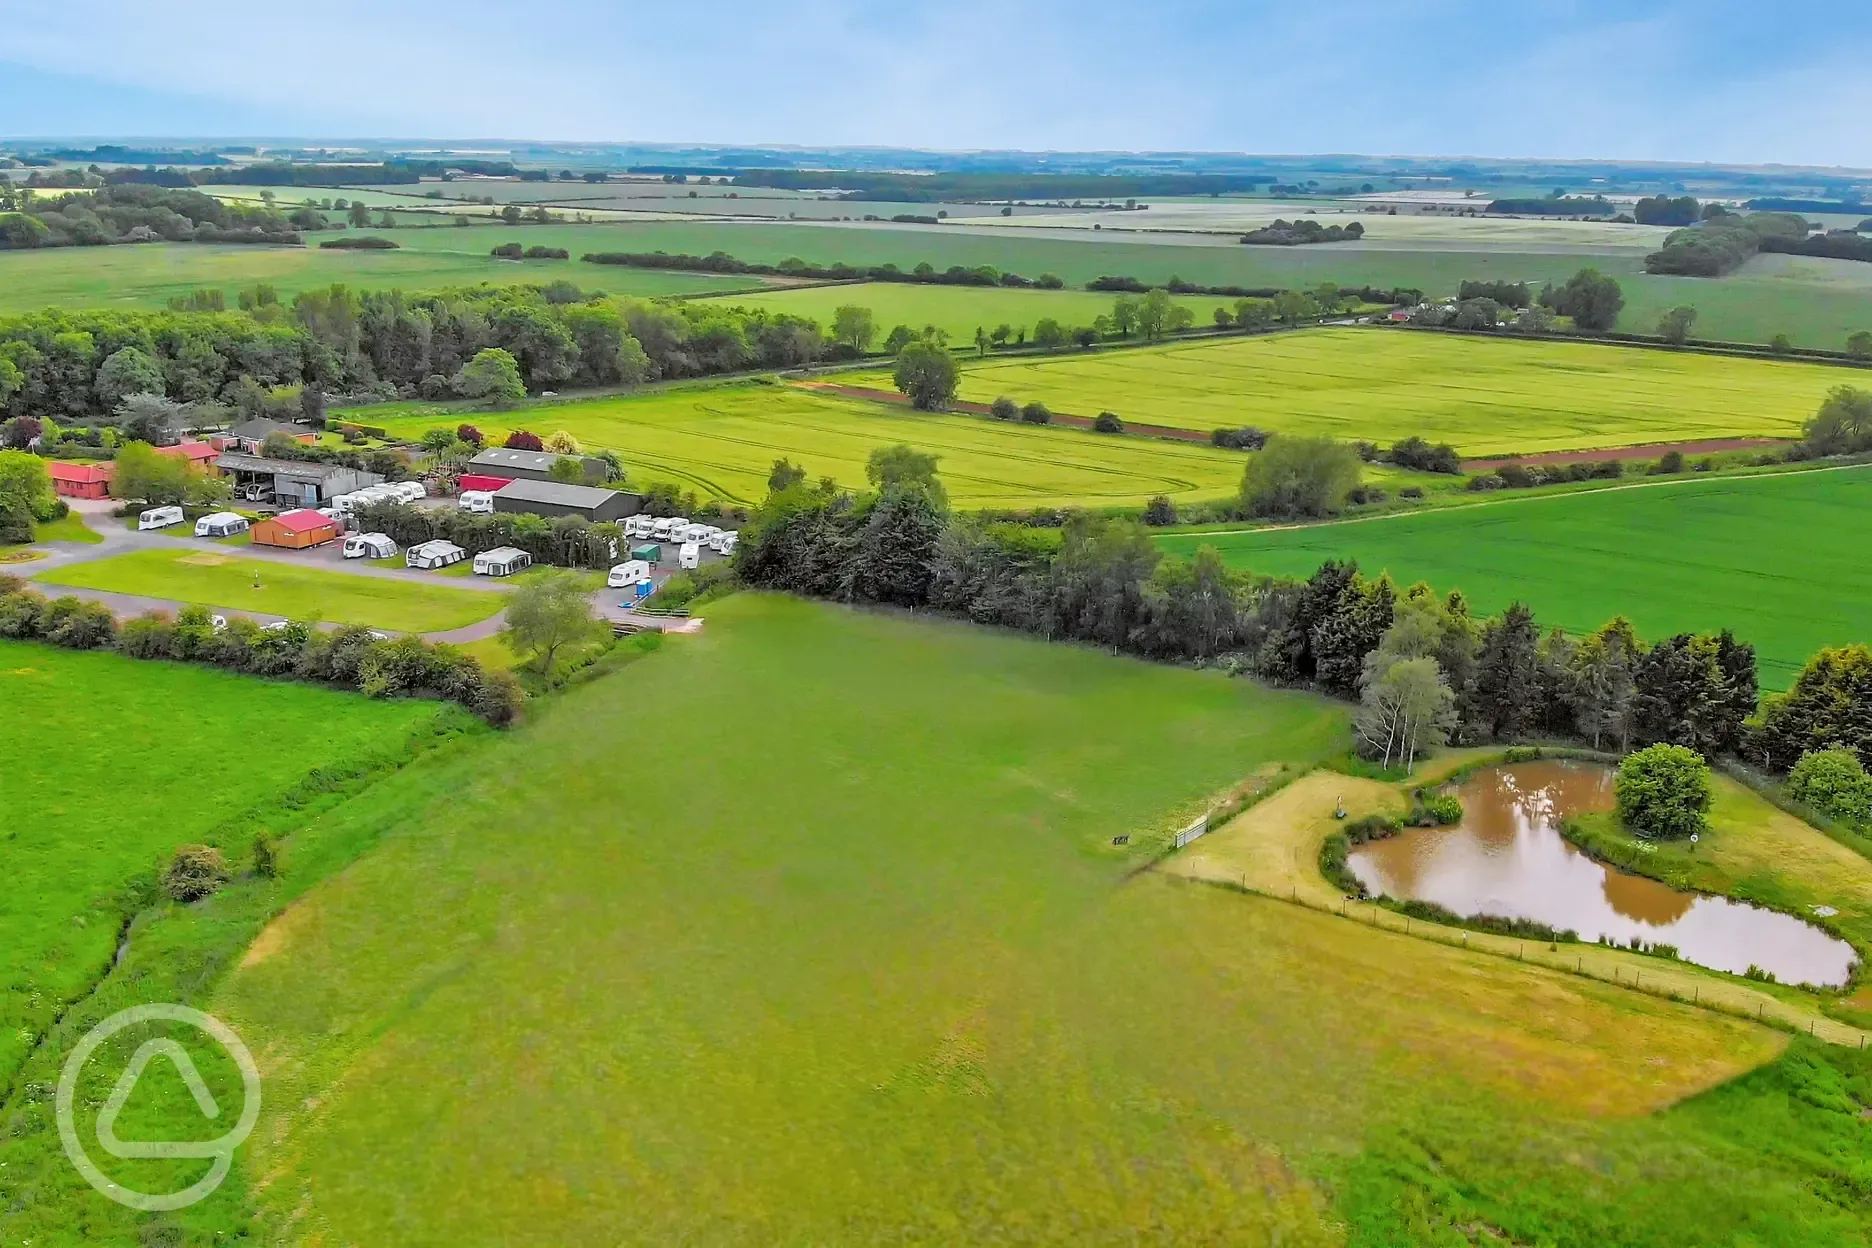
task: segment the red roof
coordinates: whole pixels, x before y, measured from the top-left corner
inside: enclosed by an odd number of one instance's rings
[[[109,463],[102,466],[74,464],[56,461],[52,461],[46,466],[51,480],[79,484],[107,482],[111,479],[111,469]]]
[[[219,451],[208,442],[195,441],[180,443],[174,446],[155,448],[158,453],[182,456],[192,461],[200,461],[215,458]]]
[[[273,518],[280,526],[293,533],[311,532],[323,527],[334,526],[335,520],[313,509],[301,509],[279,515]]]

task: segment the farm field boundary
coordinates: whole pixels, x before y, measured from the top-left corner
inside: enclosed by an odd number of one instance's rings
[[[1852,465],[1812,470],[1637,482],[1597,490],[1481,503],[1306,526],[1175,534],[1157,539],[1169,551],[1187,555],[1203,544],[1216,547],[1230,564],[1265,574],[1308,576],[1326,559],[1355,559],[1369,575],[1385,570],[1403,585],[1423,579],[1442,592],[1461,590],[1478,613],[1493,613],[1518,600],[1528,604],[1541,622],[1581,635],[1622,614],[1647,638],[1727,628],[1757,647],[1762,682],[1768,689],[1785,689],[1808,657],[1820,647],[1872,640],[1872,569],[1863,558],[1861,517],[1872,504],[1872,466]]]
[[[1478,459],[1651,443],[1795,436],[1832,386],[1857,380],[1860,373],[1827,365],[1625,350],[1614,346],[1429,335],[1388,334],[1373,329],[1328,327],[1299,334],[1240,337],[1091,354],[964,363],[958,397],[984,403],[1002,394],[1074,413],[1110,410],[1127,420],[1203,429],[1252,425],[1273,431],[1388,443],[1413,435],[1454,445],[1463,456]],[[889,384],[886,372],[852,374],[847,383],[876,388]]]

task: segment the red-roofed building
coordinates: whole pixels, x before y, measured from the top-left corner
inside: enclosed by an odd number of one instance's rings
[[[107,462],[100,464],[78,464],[53,461],[46,466],[56,493],[65,497],[99,499],[108,498],[112,465]]]
[[[156,453],[184,458],[193,465],[204,470],[211,475],[219,475],[219,470],[214,462],[220,452],[213,444],[203,441],[181,442],[173,446],[155,447]]]
[[[293,549],[305,549],[335,540],[338,535],[338,522],[332,517],[312,509],[301,509],[262,519],[251,527],[251,544]]]

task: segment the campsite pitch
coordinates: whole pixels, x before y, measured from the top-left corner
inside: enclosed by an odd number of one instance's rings
[[[370,626],[393,631],[419,633],[451,630],[488,618],[501,608],[498,596],[417,580],[368,577],[240,557],[215,550],[141,550],[91,562],[73,564],[47,572],[39,580],[48,587],[64,585],[301,619]]]

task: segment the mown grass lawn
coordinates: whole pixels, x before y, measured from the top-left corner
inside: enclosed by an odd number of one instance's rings
[[[9,757],[0,772],[0,857],[8,883],[0,892],[0,1090],[9,1085],[21,1060],[52,1018],[102,971],[110,960],[124,912],[120,899],[136,877],[150,878],[178,845],[206,840],[229,818],[270,802],[313,769],[355,762],[358,756],[387,747],[438,712],[434,703],[377,701],[311,686],[255,680],[205,668],[0,641],[0,721],[8,725]],[[237,864],[244,864],[247,843],[223,846]]]
[[[453,629],[488,618],[502,607],[500,596],[412,579],[390,580],[239,557],[217,551],[151,549],[55,569],[38,578],[46,587],[68,586],[174,600],[197,605],[245,610],[297,619],[364,625],[394,631],[420,633]]]
[[[1308,759],[1343,744],[1344,711],[1319,700],[1014,637],[747,595],[712,606],[708,630],[539,710],[533,723],[463,763],[426,808],[369,816],[401,830],[270,928],[213,1006],[271,1054],[274,1081],[251,1163],[263,1225],[289,1239],[563,1242],[876,1242],[882,1239],[1088,1241],[1125,1230],[1158,1241],[1326,1243],[1343,1164],[1381,1124],[1407,1122],[1470,1154],[1465,1116],[1518,1147],[1552,1131],[1595,1177],[1679,1144],[1647,1114],[1775,1052],[1771,1034],[1644,997],[1361,928],[1333,917],[1125,870],[1199,798],[1275,759]],[[1706,1195],[1708,1158],[1694,1149],[1668,1162],[1673,1208]],[[1824,1212],[1779,1171],[1761,1176],[1759,1200],[1778,1211]],[[1585,1198],[1591,1217],[1627,1188]]]
[[[1822,646],[1872,641],[1872,565],[1865,557],[1863,516],[1872,504],[1872,467],[1837,470],[1698,480],[1533,499],[1502,499],[1475,506],[1363,521],[1274,530],[1172,535],[1158,539],[1167,550],[1185,555],[1206,544],[1217,547],[1231,565],[1268,574],[1308,576],[1326,559],[1356,559],[1369,575],[1387,571],[1403,585],[1423,579],[1441,591],[1462,590],[1478,612],[1494,612],[1517,600],[1530,604],[1541,622],[1581,634],[1622,613],[1648,638],[1727,627],[1757,647],[1764,686],[1785,689],[1808,657]]]
[[[939,456],[938,471],[953,503],[962,508],[997,508],[1139,506],[1158,493],[1180,502],[1227,497],[1238,490],[1244,461],[1240,454],[1192,443],[1095,434],[1083,429],[1006,424],[975,416],[920,413],[892,405],[833,397],[789,387],[743,384],[685,387],[637,396],[555,404],[513,413],[420,412],[399,416],[396,407],[355,409],[356,418],[406,437],[470,421],[492,439],[520,427],[544,436],[563,429],[588,447],[616,448],[633,482],[674,481],[701,494],[748,505],[760,502],[773,461],[784,457],[805,468],[810,480],[826,474],[847,488],[865,489],[865,465],[872,451],[902,442]]]
[[[34,539],[38,542],[62,541],[83,544],[97,544],[103,541],[103,536],[88,526],[80,513],[73,511],[58,520],[34,524]]]
[[[1133,349],[966,363],[959,395],[985,403],[1003,394],[1082,416],[1110,409],[1124,418],[1197,430],[1248,425],[1279,432],[1391,443],[1411,434],[1452,444],[1467,457],[1635,445],[1654,442],[1747,436],[1794,437],[1831,387],[1865,382],[1860,371],[1806,363],[1745,359],[1589,344],[1519,341],[1394,330],[1329,328]],[[883,373],[858,373],[839,378],[857,384],[888,384]]]

